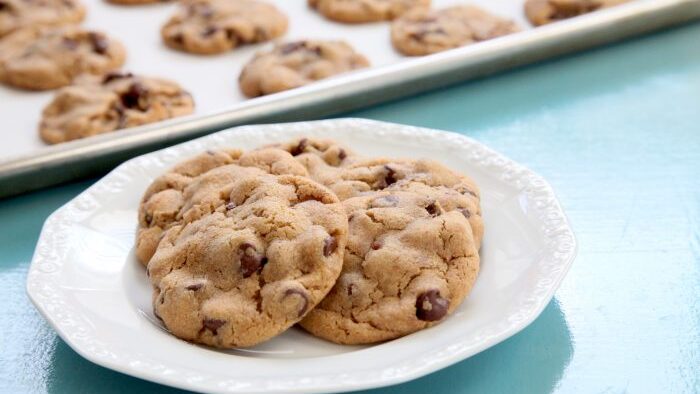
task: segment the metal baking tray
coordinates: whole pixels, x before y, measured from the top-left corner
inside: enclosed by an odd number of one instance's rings
[[[264,45],[246,47],[221,56],[202,57],[166,50],[157,31],[173,10],[174,3],[127,7],[111,5],[101,0],[84,0],[88,8],[87,26],[104,30],[125,42],[130,55],[125,69],[143,74],[169,77],[176,80],[193,93],[198,106],[197,113],[191,116],[53,146],[43,145],[38,139],[36,129],[42,106],[51,99],[52,93],[29,93],[2,87],[0,91],[0,117],[4,123],[0,133],[3,143],[0,149],[0,198],[104,172],[130,157],[235,125],[268,122],[306,120],[331,115],[484,76],[515,67],[609,43],[700,18],[700,0],[638,0],[568,20],[533,28],[524,19],[521,0],[476,0],[468,1],[500,15],[514,19],[524,30],[508,36],[424,57],[414,58],[402,57],[391,48],[388,23],[346,25],[327,21],[306,7],[306,0],[279,0],[274,2],[290,16],[290,30],[285,39],[310,38],[341,38],[350,42],[374,64],[371,68],[318,82],[308,86],[260,98],[245,100],[238,91],[235,80],[244,62]],[[454,0],[433,0],[434,8],[465,2]]]

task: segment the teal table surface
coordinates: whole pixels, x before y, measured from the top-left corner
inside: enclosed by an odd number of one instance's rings
[[[504,342],[469,359],[421,379],[370,393],[545,393],[549,392],[618,393],[700,393],[700,24],[693,24],[607,47],[360,111],[348,115],[457,131],[477,139],[545,176],[556,190],[576,232],[579,245],[578,257],[552,302],[531,326]],[[95,181],[89,180],[0,201],[0,391],[68,393],[95,392],[160,393],[175,390],[110,371],[82,359],[62,341],[33,308],[25,293],[26,273],[42,223],[49,214]]]

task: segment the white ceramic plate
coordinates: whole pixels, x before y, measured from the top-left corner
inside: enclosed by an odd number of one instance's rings
[[[539,176],[473,140],[457,134],[357,119],[239,127],[129,160],[50,216],[44,225],[28,275],[27,290],[32,301],[58,333],[76,352],[99,365],[155,382],[196,391],[217,392],[313,392],[346,391],[390,385],[419,377],[465,359],[506,339],[531,323],[548,303],[574,259],[576,249],[574,235],[550,186]],[[473,292],[452,317],[432,328],[376,346],[339,346],[317,339],[295,328],[254,349],[221,351],[193,345],[175,338],[162,329],[151,312],[149,283],[133,252],[138,203],[149,182],[177,162],[209,148],[229,146],[250,148],[299,135],[334,138],[361,154],[438,159],[454,169],[471,175],[481,187],[485,234],[482,250],[482,268]]]

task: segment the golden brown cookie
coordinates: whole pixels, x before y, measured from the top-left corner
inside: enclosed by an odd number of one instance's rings
[[[81,2],[77,0],[0,0],[0,38],[16,30],[27,27],[48,26],[54,26],[66,24],[72,24],[81,22],[85,16],[85,8]]]
[[[394,19],[414,9],[425,9],[429,8],[431,0],[308,0],[309,6],[316,9],[327,18],[335,21],[347,23],[360,23],[371,22]]]
[[[39,128],[41,138],[47,143],[54,144],[113,131],[120,129],[138,126],[192,113],[194,108],[194,103],[191,95],[174,82],[162,79],[138,76],[127,73],[114,72],[102,77],[85,77],[76,84],[62,88],[44,110]]]
[[[534,25],[538,26],[592,12],[600,9],[618,5],[629,0],[526,0],[524,8],[526,16]]]
[[[343,203],[349,222],[349,236],[344,259],[343,270],[335,286],[324,300],[301,322],[301,326],[316,336],[342,344],[367,344],[396,338],[431,326],[443,320],[459,306],[471,289],[479,271],[479,257],[467,219],[457,211],[447,211],[434,196],[407,190],[385,190],[347,199]]]
[[[212,213],[198,215],[193,221],[171,227],[165,234],[147,268],[154,288],[154,311],[171,333],[185,340],[222,348],[252,346],[269,339],[294,325],[319,303],[334,285],[342,267],[342,258],[347,238],[347,217],[336,196],[323,186],[304,177],[293,175],[270,175],[256,169],[228,165],[228,171],[234,171],[232,182],[211,199],[223,199],[223,203]]]
[[[0,40],[0,81],[13,86],[33,90],[55,89],[72,83],[75,78],[83,74],[102,75],[118,68],[125,62],[126,50],[121,43],[101,32],[85,30],[77,26],[66,26],[56,27],[41,27],[20,29]]]
[[[178,12],[161,28],[161,34],[166,45],[174,49],[197,54],[213,54],[225,52],[242,45],[263,42],[282,36],[287,31],[287,17],[274,6],[263,1],[251,0],[187,0],[182,2]]]
[[[308,40],[287,43],[278,45],[273,50],[257,53],[253,58],[243,69],[239,77],[240,88],[247,97],[254,97],[275,93],[306,85],[310,83],[342,73],[366,67],[370,64],[368,60],[343,41],[328,41]]]
[[[136,256],[144,265],[148,264],[156,249],[165,230],[184,221],[193,221],[215,211],[226,203],[222,194],[224,189],[240,175],[288,174],[304,176],[308,173],[289,153],[280,149],[268,148],[244,153],[235,149],[208,151],[178,164],[166,173],[154,180],[144,194],[139,210],[139,227],[136,240]]]
[[[475,6],[467,5],[463,6],[455,6],[439,10],[419,10],[411,12],[394,21],[391,28],[391,37],[393,46],[401,53],[411,56],[422,56],[490,39],[519,31],[518,27],[511,21],[491,14]]]

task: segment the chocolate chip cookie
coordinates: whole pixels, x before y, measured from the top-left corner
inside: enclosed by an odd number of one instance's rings
[[[343,203],[349,222],[349,233],[342,272],[336,284],[328,295],[301,323],[302,327],[316,336],[341,344],[366,344],[392,339],[426,328],[443,320],[459,306],[471,289],[479,271],[479,257],[469,223],[460,212],[447,210],[434,195],[414,192],[410,190],[385,190],[347,199]]]
[[[85,7],[77,0],[0,0],[0,38],[12,32],[21,28],[40,26],[52,26],[82,22],[85,16]]]
[[[77,84],[61,88],[45,109],[39,127],[40,136],[46,143],[54,144],[159,121],[192,113],[194,108],[194,103],[191,95],[174,82],[164,79],[136,76],[129,73],[120,73],[112,72],[103,77],[82,77]]]
[[[272,5],[261,1],[249,0],[190,0],[182,3],[180,8],[177,12],[161,29],[161,34],[166,45],[174,49],[197,54],[213,54],[227,51],[242,45],[263,42],[282,36],[287,31],[287,17]]]
[[[361,23],[387,20],[391,20],[411,10],[419,8],[423,8],[427,9],[430,6],[431,0],[308,0],[309,6],[316,9],[323,15],[329,19],[346,23]]]
[[[518,27],[511,21],[491,14],[475,6],[466,5],[464,6],[456,6],[434,11],[418,10],[411,12],[392,22],[391,33],[392,44],[401,53],[411,56],[422,56],[490,39],[519,31]]]
[[[280,92],[286,90],[306,85],[312,82],[368,66],[368,60],[343,41],[329,41],[307,40],[281,44],[269,51],[257,53],[253,58],[243,69],[239,77],[240,88],[246,96],[253,97]]]
[[[304,177],[292,175],[270,175],[244,171],[237,174],[224,191],[216,197],[225,201],[217,210],[186,224],[173,226],[165,234],[147,268],[155,290],[153,298],[154,312],[171,333],[185,340],[222,348],[253,346],[283,332],[301,319],[320,302],[335,283],[343,264],[343,253],[347,239],[347,217],[337,198],[326,188]]]
[[[48,90],[68,85],[78,76],[82,74],[100,75],[120,67],[125,62],[126,52],[121,43],[101,32],[85,30],[77,26],[62,26],[58,27],[44,27],[20,29],[0,40],[0,81],[13,86],[33,90]]]
[[[307,170],[287,152],[276,148],[265,148],[244,153],[235,149],[207,151],[179,164],[163,175],[155,179],[144,194],[139,210],[139,225],[136,244],[136,256],[145,266],[150,261],[165,230],[177,224],[193,221],[224,207],[227,203],[223,193],[228,186],[242,176],[263,176],[267,174],[282,175],[286,174],[304,176],[308,175]]]
[[[621,4],[629,0],[526,0],[524,8],[527,17],[534,25],[538,26],[592,12],[596,10]]]

